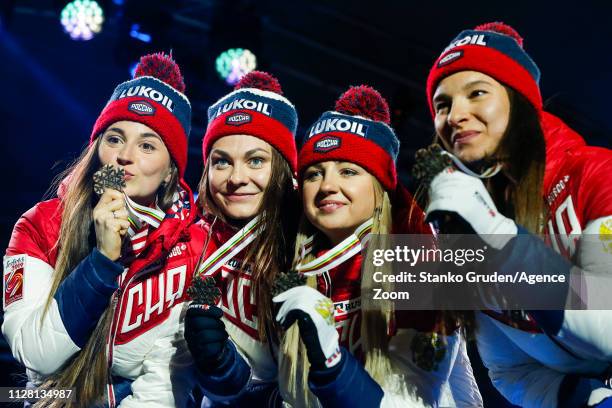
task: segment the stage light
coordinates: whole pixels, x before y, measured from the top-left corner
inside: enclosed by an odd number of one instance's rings
[[[139,61],[134,61],[136,62],[131,63],[129,67],[129,70],[131,78],[134,78],[137,67],[139,63]]]
[[[216,69],[219,74],[228,84],[233,85],[237,83],[246,73],[253,71],[256,67],[256,57],[249,49],[236,48],[234,49],[228,49],[219,55],[216,60]]]
[[[131,37],[146,43],[150,43],[153,37],[149,34],[141,31],[140,25],[135,23],[136,24],[132,24],[131,28],[129,33]]]
[[[104,14],[102,9],[95,0],[74,0],[66,5],[62,11],[60,19],[62,25],[71,38],[75,40],[90,40],[96,34],[100,32],[104,21]]]

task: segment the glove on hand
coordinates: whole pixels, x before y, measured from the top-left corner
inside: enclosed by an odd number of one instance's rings
[[[455,213],[466,221],[485,242],[494,248],[501,249],[513,237],[517,234],[517,226],[514,221],[499,213],[490,195],[481,180],[449,167],[433,179],[430,188],[430,202],[426,212],[428,220],[435,211],[445,211]]]
[[[185,319],[185,337],[190,351],[198,368],[204,373],[212,373],[222,365],[227,357],[226,349],[229,336],[221,319],[223,315],[222,310],[216,306],[212,306],[199,304],[191,304],[187,311]]]
[[[307,350],[308,359],[313,369],[318,370],[332,367],[338,364],[342,358],[339,345],[339,337],[335,325],[332,301],[313,288],[306,286],[300,286],[289,289],[273,298],[274,303],[283,303],[275,319],[287,330],[297,319],[300,332],[300,336]]]

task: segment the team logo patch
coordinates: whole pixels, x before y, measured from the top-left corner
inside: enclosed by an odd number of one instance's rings
[[[327,136],[317,141],[314,145],[314,152],[325,153],[336,149],[341,146],[341,138],[333,136]]]
[[[315,309],[323,318],[328,324],[332,325],[334,324],[334,320],[333,305],[331,300],[326,298],[327,299],[322,299],[318,300],[314,307]]]
[[[602,222],[600,226],[599,233],[599,238],[605,252],[611,254],[612,254],[612,220],[607,220]]]
[[[448,65],[453,62],[459,59],[463,56],[463,50],[457,50],[459,51],[454,51],[450,52],[439,61],[437,66],[439,68],[443,66]]]
[[[26,259],[26,255],[18,255],[18,256],[5,257],[4,268],[4,295],[3,299],[5,308],[11,304],[23,298],[23,290],[24,268]]]
[[[231,115],[226,118],[226,124],[234,126],[240,126],[244,124],[250,123],[252,121],[252,117],[249,113],[239,112]]]
[[[145,101],[137,101],[129,103],[128,110],[142,116],[149,116],[154,115],[156,110],[154,106],[149,103]]]

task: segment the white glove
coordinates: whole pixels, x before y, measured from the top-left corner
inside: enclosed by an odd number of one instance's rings
[[[430,202],[426,211],[427,216],[436,211],[454,212],[464,219],[485,242],[494,248],[501,249],[513,237],[517,234],[517,226],[514,221],[499,213],[490,195],[480,179],[466,174],[449,167],[434,178],[430,186]]]
[[[335,327],[333,304],[331,300],[313,288],[306,286],[300,286],[289,289],[273,298],[274,303],[283,303],[275,319],[287,330],[297,319],[302,340],[306,347],[309,360],[312,367],[318,370],[335,366],[341,359],[338,333]]]

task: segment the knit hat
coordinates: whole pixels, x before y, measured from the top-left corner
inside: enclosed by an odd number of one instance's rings
[[[492,77],[523,95],[538,111],[542,109],[542,100],[539,87],[540,72],[535,63],[523,49],[523,38],[511,27],[499,21],[478,26],[472,30],[462,31],[439,56],[429,73],[427,81],[427,96],[431,114],[435,117],[435,111],[433,105],[433,96],[437,86],[442,79],[456,72],[470,70],[481,72]]]
[[[182,178],[186,167],[188,138],[191,124],[191,104],[184,94],[185,86],[179,68],[170,55],[156,53],[141,57],[132,80],[122,83],[116,87],[112,95],[96,121],[90,139],[90,144],[113,123],[121,120],[139,122],[149,127],[159,134],[166,146]]]
[[[209,107],[208,112],[208,126],[203,139],[203,157],[205,163],[212,146],[219,138],[230,135],[243,134],[253,136],[265,141],[277,149],[282,156],[286,159],[294,173],[297,167],[297,152],[294,138],[297,127],[297,113],[293,104],[282,95],[282,90],[278,80],[268,73],[257,71],[252,71],[244,76],[235,87],[233,92],[226,95]]]
[[[386,190],[393,191],[397,182],[397,176],[395,162],[399,152],[399,141],[390,125],[390,116],[388,104],[378,91],[368,86],[362,85],[350,88],[336,101],[335,110],[326,112],[310,127],[300,144],[298,177],[301,183],[304,170],[315,163],[326,161],[345,161],[354,163],[364,168],[381,182]]]

